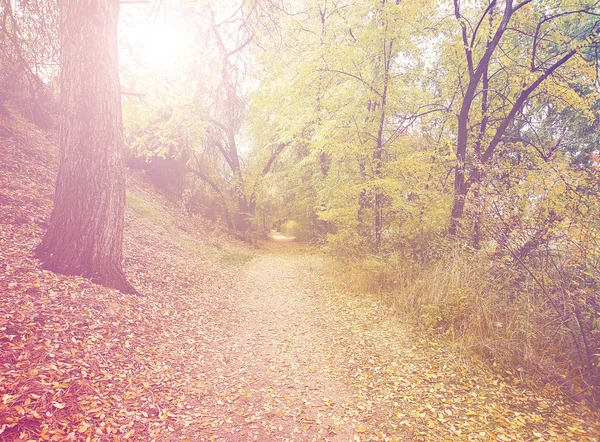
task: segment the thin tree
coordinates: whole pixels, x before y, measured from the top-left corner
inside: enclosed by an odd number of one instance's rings
[[[238,134],[243,124],[245,116],[245,99],[243,95],[245,72],[249,69],[246,51],[255,38],[255,28],[264,18],[259,13],[264,12],[259,1],[246,3],[242,1],[225,21],[218,21],[213,4],[207,3],[203,9],[204,13],[210,20],[208,24],[210,31],[210,52],[215,55],[217,78],[206,118],[210,124],[205,139],[206,144],[219,153],[230,176],[224,185],[205,171],[206,166],[197,161],[189,167],[191,173],[205,182],[221,196],[228,192],[237,204],[232,218],[225,209],[227,221],[246,238],[252,229],[251,217],[256,213],[258,184],[261,178],[270,173],[276,159],[291,142],[279,142],[271,143],[266,147],[270,152],[262,169],[256,176],[257,181],[254,186],[249,185],[247,171],[244,167],[238,144]]]
[[[60,159],[53,210],[45,236],[36,250],[36,255],[42,262],[44,268],[60,273],[86,276],[100,284],[128,293],[135,293],[134,289],[127,281],[122,268],[122,252],[125,200],[124,150],[117,49],[117,25],[119,10],[119,0],[61,0],[59,4],[61,41],[60,116]]]
[[[583,20],[572,36],[566,32],[567,26],[557,21],[573,17],[597,17],[598,1],[591,1],[574,10],[546,8],[542,3],[531,0],[490,0],[483,11],[470,22],[462,12],[460,0],[454,0],[454,15],[460,25],[463,49],[467,72],[458,83],[464,86],[457,120],[454,195],[449,230],[449,234],[457,234],[464,214],[467,197],[471,189],[481,182],[485,167],[489,165],[500,145],[504,142],[511,127],[536,90],[549,78],[576,56],[580,50],[597,40],[597,27],[594,20]],[[528,12],[539,19],[534,27],[522,18],[517,19],[517,13],[522,9],[524,14],[527,6],[533,9]],[[520,76],[508,70],[506,66],[512,63],[529,72]],[[488,20],[488,37],[483,39],[481,35]],[[479,243],[478,224],[476,220],[475,243]],[[522,59],[514,62],[519,53],[515,48],[521,48]],[[480,109],[476,108],[479,99]]]

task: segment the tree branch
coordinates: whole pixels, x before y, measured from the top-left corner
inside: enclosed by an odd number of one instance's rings
[[[523,90],[513,105],[513,106],[496,131],[494,137],[488,146],[481,159],[483,163],[487,162],[492,156],[496,147],[503,137],[508,126],[513,120],[518,111],[521,109],[525,102],[533,91],[547,78],[557,69],[565,63],[577,53],[577,49],[572,49],[559,60],[550,67],[541,75],[527,88]]]
[[[325,72],[337,73],[340,74],[345,75],[357,80],[366,86],[374,93],[379,97],[381,98],[382,94],[378,91],[375,88],[360,77],[350,73],[344,71],[332,69],[324,68],[322,68],[318,71]]]
[[[472,49],[472,43],[470,46],[468,40],[467,29],[464,18],[460,12],[460,4],[459,0],[454,0],[454,11],[456,19],[458,20],[461,27],[461,32],[463,43],[463,47],[465,54],[468,66],[469,76],[473,78],[474,72],[473,66]],[[482,20],[487,11],[483,13]]]
[[[279,155],[285,148],[291,144],[292,143],[288,142],[286,143],[280,143],[277,147],[272,153],[269,159],[265,165],[261,173],[261,177],[265,176],[266,175],[270,172],[273,165],[276,159]]]

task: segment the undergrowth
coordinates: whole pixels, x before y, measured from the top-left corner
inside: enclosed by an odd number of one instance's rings
[[[475,250],[455,244],[438,245],[435,252],[429,258],[416,260],[413,255],[397,251],[375,254],[362,258],[346,253],[338,253],[342,265],[340,283],[358,293],[379,293],[398,315],[418,331],[453,341],[460,351],[480,358],[494,369],[531,383],[558,385],[575,401],[598,406],[598,385],[594,384],[593,371],[587,371],[582,341],[586,338],[577,335],[578,324],[568,300],[562,300],[563,304],[557,308],[557,299],[543,287],[539,286],[525,270],[520,271],[505,257],[497,257],[489,250]]]
[[[241,265],[246,263],[253,259],[253,255],[242,252],[225,252],[219,257],[220,261],[228,264],[237,265]]]

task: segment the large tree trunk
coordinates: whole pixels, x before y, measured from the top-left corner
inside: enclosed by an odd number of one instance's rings
[[[117,24],[120,0],[60,0],[61,58],[61,74],[60,161],[55,196],[54,207],[46,234],[35,252],[45,268],[59,273],[85,276],[100,284],[128,293],[136,293],[127,281],[122,269],[122,251],[125,199],[124,149],[117,50]]]

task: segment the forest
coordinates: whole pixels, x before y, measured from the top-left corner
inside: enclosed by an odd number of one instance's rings
[[[600,0],[155,0],[0,0],[0,305],[0,440],[340,440],[599,440],[600,435],[600,185]]]

